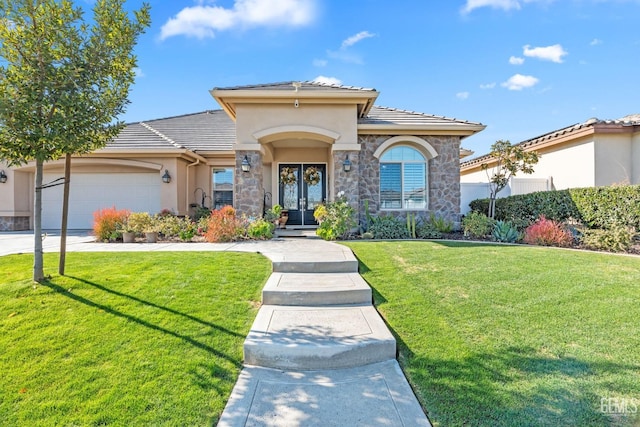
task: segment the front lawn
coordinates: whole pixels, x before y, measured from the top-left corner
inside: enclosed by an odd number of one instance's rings
[[[211,426],[217,421],[234,385],[242,364],[242,345],[257,311],[261,288],[270,274],[270,261],[258,254],[149,252],[145,253],[67,253],[66,278],[54,275],[43,285],[33,285],[31,278],[33,255],[0,256],[0,424],[4,426],[74,426],[107,425],[130,426]],[[52,270],[57,267],[57,254],[45,254],[45,265]]]
[[[374,289],[375,304],[392,329],[398,341],[401,365],[434,426],[604,426],[640,426],[640,258],[533,247],[477,244],[461,242],[397,241],[392,242],[345,242],[359,257],[361,273]]]

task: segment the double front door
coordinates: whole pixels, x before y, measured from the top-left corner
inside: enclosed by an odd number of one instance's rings
[[[293,225],[315,225],[317,224],[313,216],[314,209],[326,200],[326,165],[322,164],[303,164],[290,163],[279,165],[278,173],[279,181],[279,197],[280,203],[284,209],[288,210],[289,219],[286,226]]]

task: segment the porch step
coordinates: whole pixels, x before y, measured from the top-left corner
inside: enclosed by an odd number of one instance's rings
[[[322,256],[318,256],[317,261],[308,261],[308,254],[297,254],[293,253],[285,255],[281,261],[272,261],[272,271],[286,273],[353,273],[358,272],[358,261],[354,258],[351,260],[328,259]]]
[[[262,302],[266,305],[320,306],[327,305],[362,304],[370,304],[372,300],[371,288],[358,273],[273,273],[270,277],[262,291]]]
[[[263,305],[260,310],[244,343],[244,364],[280,369],[300,370],[337,369],[355,367],[394,359],[396,354],[396,341],[372,305],[361,305],[321,307]]]

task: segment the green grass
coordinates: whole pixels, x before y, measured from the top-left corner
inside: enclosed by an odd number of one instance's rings
[[[32,255],[0,256],[0,425],[5,426],[84,426],[103,425],[126,426],[199,426],[216,424],[241,369],[243,342],[255,316],[261,288],[270,273],[270,262],[258,254],[153,252],[149,253],[68,253],[67,258],[66,277],[54,276],[42,285],[34,285],[31,280]],[[57,266],[57,254],[45,254],[45,266]]]
[[[638,414],[605,414],[601,409],[601,398],[610,398],[627,404],[628,412],[640,411],[640,258],[522,246],[485,245],[457,242],[347,242],[361,262],[361,273],[374,289],[375,304],[398,339],[401,365],[434,426],[569,426],[640,425]]]

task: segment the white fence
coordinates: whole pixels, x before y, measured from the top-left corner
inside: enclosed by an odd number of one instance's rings
[[[513,195],[526,194],[541,191],[549,191],[553,189],[553,182],[551,177],[547,178],[511,178],[509,184],[503,190],[498,193],[497,197],[501,198]],[[477,199],[484,198],[488,198],[490,194],[490,188],[488,183],[461,183],[460,187],[461,193],[460,213],[465,216],[470,210],[469,203]]]

